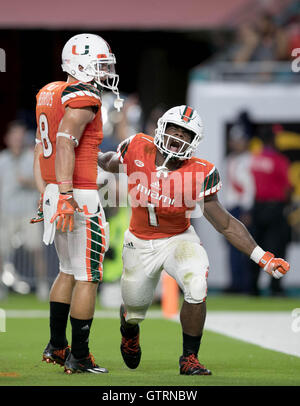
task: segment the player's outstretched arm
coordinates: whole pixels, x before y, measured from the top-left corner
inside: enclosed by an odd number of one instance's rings
[[[205,198],[204,209],[204,215],[208,221],[212,224],[217,231],[223,234],[228,241],[235,247],[242,252],[249,256],[257,245],[253,238],[244,225],[238,220],[229,213],[222,205],[219,201],[217,195],[213,195]]]
[[[120,163],[117,152],[110,151],[105,153],[99,152],[98,155],[98,164],[104,171],[116,173],[120,172]]]
[[[204,215],[209,222],[213,225],[216,230],[223,234],[226,239],[236,248],[247,255],[261,267],[265,271],[277,279],[281,277],[289,270],[290,266],[286,261],[280,258],[275,258],[274,254],[265,251],[260,247],[257,244],[245,226],[225,209],[219,201],[217,195],[213,195],[205,198],[204,209]]]

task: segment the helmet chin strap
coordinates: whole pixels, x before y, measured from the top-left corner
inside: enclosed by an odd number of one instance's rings
[[[111,87],[110,91],[111,90],[116,96],[116,99],[114,101],[114,106],[117,110],[119,113],[122,108],[123,108],[124,101],[125,100],[120,98],[120,94],[118,88],[116,87]]]
[[[157,174],[156,172],[156,174],[158,178],[160,178],[162,174],[164,178],[167,178],[169,171],[167,167],[166,166],[167,162],[171,159],[172,155],[173,154],[168,154],[162,166],[156,167]]]
[[[124,100],[125,99],[121,99],[120,96],[119,91],[116,89],[111,89],[112,92],[116,95],[116,99],[114,101],[114,106],[117,110],[119,113],[122,108],[123,108]],[[95,81],[94,80],[94,84],[98,89],[98,90],[102,91],[103,89],[100,84]]]

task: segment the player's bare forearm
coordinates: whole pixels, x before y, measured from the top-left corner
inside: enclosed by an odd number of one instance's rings
[[[65,138],[59,137],[56,144],[56,157],[55,166],[56,178],[58,182],[64,182],[58,186],[61,193],[64,192],[64,193],[72,190],[72,182],[75,163],[75,153],[73,144],[69,140]]]
[[[206,218],[214,227],[218,231],[223,234],[226,239],[230,243],[236,248],[247,255],[250,256],[253,250],[257,245],[257,244],[245,226],[238,220],[229,213],[221,204],[218,200],[217,196],[215,195],[205,199],[204,210],[204,214]]]
[[[98,164],[104,171],[116,173],[120,172],[120,163],[116,152],[110,151],[102,154],[101,151],[98,155]]]
[[[242,223],[235,218],[229,214],[229,220],[227,229],[223,230],[223,234],[228,241],[230,243],[236,248],[248,256],[250,256],[257,244],[243,223]]]
[[[40,144],[36,144],[34,152],[34,159],[33,170],[35,183],[36,187],[40,194],[43,194],[45,189],[46,184],[45,183],[42,177],[40,168],[40,164],[39,159],[41,154],[43,154],[43,150],[41,142]]]
[[[217,195],[205,197],[204,212],[205,216],[215,228],[218,231],[223,234],[230,243],[236,248],[247,255],[265,271],[276,279],[279,279],[289,271],[290,267],[288,262],[281,258],[275,258],[274,254],[270,252],[266,252],[260,247],[256,243],[251,235],[243,224],[234,217],[230,215],[218,200]]]

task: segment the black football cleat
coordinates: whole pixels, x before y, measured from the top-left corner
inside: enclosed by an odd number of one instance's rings
[[[139,344],[139,326],[138,324],[132,327],[138,333],[132,337],[128,337],[123,335],[126,331],[124,327],[125,321],[125,316],[126,312],[124,306],[125,305],[121,305],[120,310],[121,326],[120,330],[122,335],[121,345],[120,348],[123,359],[127,367],[131,369],[136,369],[140,363],[141,357],[141,348]]]
[[[67,346],[63,348],[59,348],[55,347],[49,342],[43,353],[42,360],[42,361],[46,361],[48,363],[58,364],[62,366],[64,365],[67,358],[70,352],[70,346]]]
[[[140,362],[141,356],[141,349],[139,343],[139,332],[138,335],[132,338],[127,338],[123,336],[122,337],[121,345],[120,347],[122,356],[125,363],[128,368],[132,369],[136,369],[138,366]]]
[[[181,375],[212,375],[211,371],[205,368],[205,366],[201,364],[195,354],[192,354],[186,357],[182,356],[181,356],[179,360],[180,372]]]
[[[107,369],[96,364],[95,360],[92,354],[90,354],[86,357],[85,358],[77,359],[74,357],[72,353],[70,353],[65,363],[65,370],[64,368],[65,373],[70,374],[68,375],[75,373],[85,373],[83,372],[98,374],[104,373],[108,373]]]

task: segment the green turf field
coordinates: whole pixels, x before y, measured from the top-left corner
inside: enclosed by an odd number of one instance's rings
[[[94,319],[92,334],[90,340],[90,347],[98,363],[109,369],[109,374],[98,375],[86,374],[66,375],[61,367],[41,362],[41,354],[48,341],[49,334],[47,318],[6,318],[6,332],[0,334],[0,386],[151,386],[265,386],[300,386],[300,358],[269,350],[205,330],[200,353],[200,361],[212,371],[214,375],[193,377],[179,375],[178,360],[181,353],[181,334],[180,325],[173,321],[158,319],[148,319],[143,322],[141,330],[142,360],[137,370],[130,370],[124,365],[119,350],[120,340],[118,319],[98,318]],[[289,310],[300,306],[299,299],[281,299],[216,296],[210,298],[207,304],[208,311],[219,310],[272,310],[276,311]],[[7,300],[0,302],[0,308],[7,310],[20,309],[24,310],[35,309],[48,310],[48,303],[39,303],[33,295],[25,296],[11,295]]]

